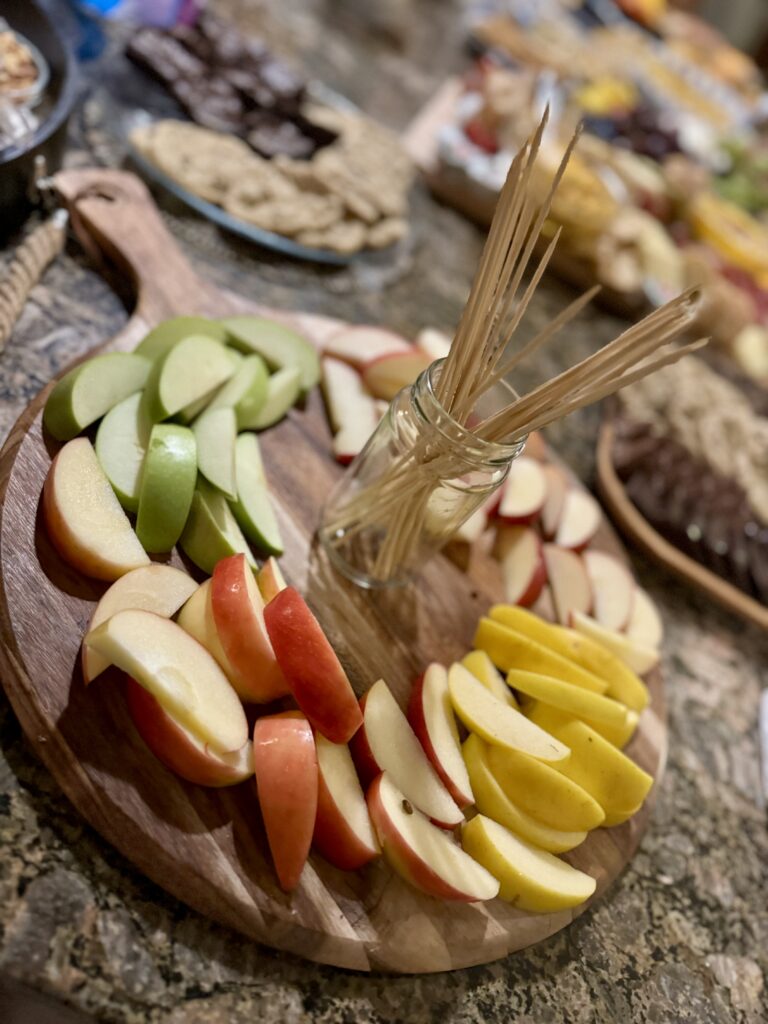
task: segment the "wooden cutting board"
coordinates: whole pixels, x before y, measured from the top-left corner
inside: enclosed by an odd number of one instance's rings
[[[297,891],[289,897],[277,888],[252,784],[221,790],[202,789],[177,779],[149,754],[128,719],[118,674],[106,674],[85,692],[77,652],[95,603],[106,586],[80,576],[61,562],[47,539],[40,517],[40,493],[55,447],[41,435],[41,413],[50,386],[37,395],[15,425],[0,456],[0,667],[6,692],[34,748],[82,815],[149,878],[195,909],[259,942],[318,961],[351,969],[405,972],[441,971],[490,961],[537,941],[566,926],[579,911],[539,916],[525,914],[498,900],[486,905],[452,904],[425,897],[400,880],[382,860],[355,874],[338,872],[313,853]],[[477,619],[501,593],[499,574],[488,560],[475,560],[469,578],[443,556],[430,561],[419,583],[407,591],[380,594],[361,591],[332,573],[312,542],[321,506],[340,471],[329,456],[330,437],[317,388],[306,405],[263,436],[264,457],[287,547],[281,563],[290,582],[300,588],[318,614],[360,694],[381,675],[404,703],[412,679],[431,660],[452,661],[469,649]],[[196,275],[164,227],[142,183],[124,172],[95,170],[63,172],[56,183],[71,205],[79,232],[134,281],[137,307],[125,329],[103,346],[103,350],[128,350],[154,324],[175,313],[221,315],[264,309],[240,297],[217,290]],[[628,863],[646,826],[667,753],[662,680],[657,672],[649,681],[653,699],[628,752],[658,780],[650,798],[630,823],[596,832],[567,859],[597,877],[597,899]],[[297,315],[290,319],[319,344],[339,322]],[[621,554],[619,542],[606,525],[602,539],[604,548]]]

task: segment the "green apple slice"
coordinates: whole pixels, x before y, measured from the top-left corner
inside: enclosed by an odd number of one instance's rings
[[[279,555],[283,553],[283,544],[278,524],[271,501],[257,437],[254,433],[241,433],[237,439],[235,449],[237,500],[232,503],[232,509],[239,524],[247,538],[259,548],[270,554]]]
[[[257,566],[249,546],[223,494],[210,485],[204,478],[200,477],[187,521],[179,543],[186,554],[197,566],[210,575],[219,561],[231,555],[243,552],[250,566],[255,570]]]
[[[141,391],[116,404],[105,416],[99,426],[95,441],[95,448],[98,459],[123,508],[135,513],[138,507],[142,467],[151,430],[151,426],[143,412]]]
[[[153,363],[148,377],[144,394],[145,408],[148,416],[153,423],[169,418],[205,396],[210,394],[233,375],[234,367],[227,350],[224,346],[208,337],[196,335],[181,340]]]
[[[110,353],[90,359],[74,368],[58,381],[48,397],[43,416],[45,429],[55,438],[62,441],[70,440],[100,418],[118,403],[144,387],[150,371],[150,361],[138,355],[125,353]]]
[[[152,361],[163,357],[179,342],[187,337],[204,335],[222,343],[227,339],[227,331],[219,322],[198,316],[179,316],[163,322],[150,331],[134,351],[138,354]]]
[[[239,750],[248,739],[248,723],[238,696],[214,659],[201,644],[173,621],[148,611],[137,609],[120,610],[87,634],[85,641],[89,647],[128,674],[153,695],[165,710],[203,742],[220,752]]]
[[[239,424],[241,429],[253,429],[260,430],[268,428],[281,420],[295,403],[300,395],[301,389],[300,371],[294,367],[287,367],[269,377],[266,398],[258,413],[254,417],[246,418]]]
[[[267,397],[269,374],[264,360],[256,354],[245,357],[232,378],[224,384],[209,405],[209,410],[228,406],[233,407],[237,418],[238,429],[243,429],[243,425],[258,415]]]
[[[179,412],[173,419],[185,425],[189,425],[211,405],[218,394],[229,382],[228,380],[224,385],[213,389],[201,398],[191,403]],[[242,354],[228,347],[224,349],[232,364],[234,376],[245,358]]]
[[[153,552],[169,552],[179,539],[188,516],[197,478],[197,461],[195,437],[190,429],[176,424],[157,424],[152,428],[141,477],[136,532],[146,550]]]
[[[237,433],[235,412],[230,406],[216,409],[208,409],[193,423],[192,428],[197,445],[198,468],[205,478],[228,497],[234,500],[237,494],[235,479],[235,444]]]
[[[255,352],[263,357],[271,369],[278,370],[288,367],[296,367],[301,371],[301,391],[308,392],[320,379],[320,363],[318,354],[314,346],[301,335],[285,325],[268,319],[251,316],[228,317],[221,322],[228,332],[230,344],[244,352]]]

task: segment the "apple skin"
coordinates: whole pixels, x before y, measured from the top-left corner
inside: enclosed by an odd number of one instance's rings
[[[347,743],[362,725],[362,711],[346,674],[317,620],[300,594],[293,587],[287,587],[276,595],[264,610],[265,623],[278,663],[299,706],[315,728],[330,741],[336,743]]]
[[[476,902],[477,898],[456,889],[439,876],[403,839],[391,820],[381,798],[380,791],[384,773],[380,773],[374,780],[368,789],[366,799],[373,824],[386,858],[397,872],[414,887],[427,894],[439,899],[464,902]]]
[[[188,731],[174,720],[162,707],[156,698],[130,676],[126,676],[126,696],[129,713],[140,736],[155,757],[170,770],[185,780],[198,785],[210,787],[224,787],[242,782],[253,774],[252,742],[247,740],[246,749],[230,755],[218,755],[203,743],[195,740]]]
[[[238,692],[259,703],[266,703],[290,693],[289,686],[281,670],[264,621],[264,606],[254,575],[243,554],[239,553],[221,560],[216,564],[211,582],[211,606],[217,632],[228,661],[239,677]]]
[[[380,850],[367,844],[354,832],[332,794],[324,778],[321,760],[318,755],[319,777],[317,808],[314,828],[313,845],[324,858],[336,867],[345,871],[353,871],[362,867],[380,855]],[[359,799],[365,801],[362,790],[359,790]]]
[[[445,769],[434,747],[430,737],[425,713],[424,698],[425,672],[416,679],[413,685],[407,711],[407,715],[410,725],[420,742],[425,752],[441,781],[457,804],[461,809],[474,804],[474,795],[461,790]]]
[[[257,789],[268,840],[280,886],[285,892],[291,892],[297,887],[310,850],[315,823],[318,799],[318,769],[314,738],[308,721],[292,712],[285,715],[264,716],[256,721],[253,737],[253,754]]]

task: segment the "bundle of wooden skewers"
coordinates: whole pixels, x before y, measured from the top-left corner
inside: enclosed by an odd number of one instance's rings
[[[549,115],[545,114],[539,126],[514,159],[500,197],[474,282],[453,342],[435,383],[435,394],[447,416],[482,442],[511,445],[524,439],[527,434],[603,398],[705,345],[706,338],[679,347],[672,344],[694,319],[698,298],[695,288],[685,292],[633,326],[592,355],[518,399],[509,391],[510,402],[484,419],[478,413],[480,400],[558,333],[595,297],[597,287],[580,296],[512,356],[505,356],[557,245],[559,232],[553,237],[521,295],[521,286],[554,195],[579,136],[578,131],[569,143],[543,204],[535,198],[529,184]],[[338,553],[354,539],[368,564],[363,573],[382,583],[412,572],[426,531],[434,533],[435,493],[445,481],[462,474],[462,452],[446,437],[433,431],[394,458],[377,478],[363,483],[354,494],[342,489],[343,500],[333,501],[322,535]],[[452,523],[441,540],[446,541],[457,524]]]

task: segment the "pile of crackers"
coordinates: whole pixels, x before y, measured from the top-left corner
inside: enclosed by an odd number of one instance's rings
[[[408,192],[414,175],[412,163],[394,134],[359,113],[312,104],[306,115],[339,135],[335,142],[319,150],[308,161],[279,156],[267,161],[255,153],[242,139],[179,120],[163,120],[135,129],[130,139],[139,152],[159,169],[191,193],[216,204],[244,222],[290,238],[306,246],[345,254],[388,247],[407,233]]]

